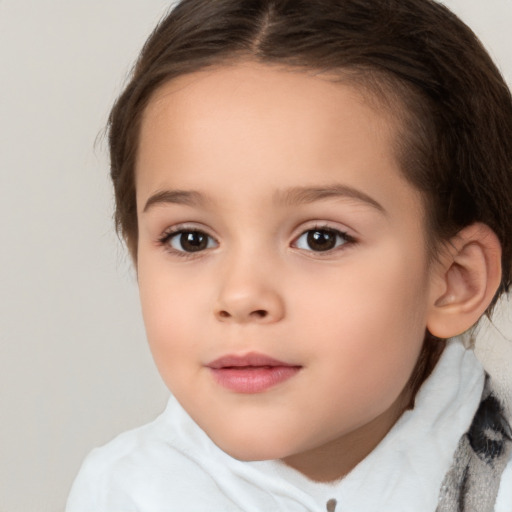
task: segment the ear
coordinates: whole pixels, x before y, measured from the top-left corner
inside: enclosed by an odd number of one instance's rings
[[[447,243],[437,265],[434,265],[431,283],[431,294],[427,322],[427,329],[433,335],[440,338],[448,338],[461,334],[475,324],[485,311],[495,295],[501,280],[501,245],[495,233],[486,224],[476,223],[463,229]]]

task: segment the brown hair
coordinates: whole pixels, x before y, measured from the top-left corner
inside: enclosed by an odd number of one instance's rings
[[[512,100],[510,92],[498,70],[472,31],[445,7],[431,0],[182,0],[159,24],[144,46],[130,81],[112,109],[109,121],[111,172],[116,198],[116,224],[135,259],[138,237],[134,174],[141,117],[152,96],[161,85],[178,76],[235,61],[251,60],[349,76],[363,90],[374,92],[402,119],[402,132],[397,139],[397,153],[403,174],[425,197],[428,231],[434,241],[447,240],[463,227],[479,220],[494,229],[502,245],[502,281],[496,297],[510,286],[512,261]]]

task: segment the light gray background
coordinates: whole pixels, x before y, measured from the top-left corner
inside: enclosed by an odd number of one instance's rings
[[[122,431],[148,421],[164,408],[167,392],[153,366],[140,317],[135,278],[127,256],[112,230],[112,193],[108,179],[108,161],[101,135],[111,103],[118,93],[145,38],[171,2],[162,0],[0,0],[0,418],[0,512],[55,512],[62,509],[71,484],[86,453]],[[478,33],[495,57],[510,84],[512,80],[512,0],[449,0],[445,1]],[[503,330],[512,332],[510,319],[501,320]],[[488,360],[497,359],[496,350],[487,354]]]

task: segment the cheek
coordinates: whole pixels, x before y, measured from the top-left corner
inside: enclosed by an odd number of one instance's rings
[[[345,265],[337,269],[328,268],[314,272],[304,272],[296,276],[297,289],[290,295],[292,300],[296,302],[296,309],[302,309],[299,317],[311,318],[317,325],[321,324],[326,329],[332,327],[350,331],[356,329],[352,334],[356,334],[358,330],[385,334],[397,329],[407,331],[414,325],[425,320],[428,286],[422,255],[407,255],[398,247],[390,246],[387,250],[375,251],[361,255],[353,253]]]
[[[426,300],[427,286],[425,269],[421,255],[408,254],[392,247],[387,251],[379,251],[379,258],[361,258],[345,272],[341,271],[324,277],[317,275],[316,286],[311,282],[303,282],[303,293],[297,294],[307,297],[301,308],[297,307],[297,322],[302,321],[306,339],[315,338],[313,357],[327,361],[329,365],[325,385],[329,386],[329,378],[335,386],[355,382],[362,392],[370,391],[377,397],[376,390],[389,391],[391,396],[399,393],[407,381],[420,353],[426,325]],[[310,294],[304,293],[309,288]]]
[[[191,283],[187,287],[187,281],[178,278],[179,274],[172,272],[157,263],[141,266],[138,277],[140,298],[148,342],[156,364],[166,383],[179,377],[183,367],[179,363],[186,357],[197,357],[197,346],[198,340],[190,326],[197,326],[201,307],[196,293],[197,287]]]

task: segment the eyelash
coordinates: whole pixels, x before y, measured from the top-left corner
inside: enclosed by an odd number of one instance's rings
[[[314,254],[317,258],[323,255],[329,255],[338,250],[343,250],[349,246],[353,245],[357,242],[354,237],[345,232],[328,225],[317,225],[303,231],[299,236],[295,238],[293,243],[296,244],[303,237],[313,233],[327,233],[336,237],[335,243],[337,243],[339,239],[343,239],[343,242],[330,249],[315,251],[311,249],[306,249],[298,247],[297,248]]]
[[[167,252],[182,258],[192,258],[198,255],[205,250],[203,249],[196,251],[191,251],[179,250],[172,247],[170,243],[174,238],[184,234],[197,234],[205,236],[209,239],[208,244],[209,246],[211,240],[217,241],[203,230],[197,228],[182,226],[178,226],[165,231],[158,240],[158,245],[162,246]],[[212,248],[207,246],[206,248]]]
[[[158,240],[158,245],[162,246],[168,252],[179,257],[190,258],[197,256],[205,250],[212,248],[210,244],[212,239],[216,245],[218,242],[204,231],[193,227],[189,228],[185,226],[178,226],[165,231]],[[346,232],[337,229],[327,225],[317,225],[302,231],[300,235],[294,239],[293,243],[296,247],[297,242],[303,237],[314,232],[335,235],[337,244],[339,239],[343,239],[343,243],[341,243],[332,248],[316,251],[312,249],[297,247],[297,249],[315,254],[315,256],[320,256],[330,254],[334,251],[356,244],[357,240]],[[190,251],[175,249],[169,243],[176,237],[184,234],[197,234],[205,236],[208,240],[205,248],[194,251]]]

